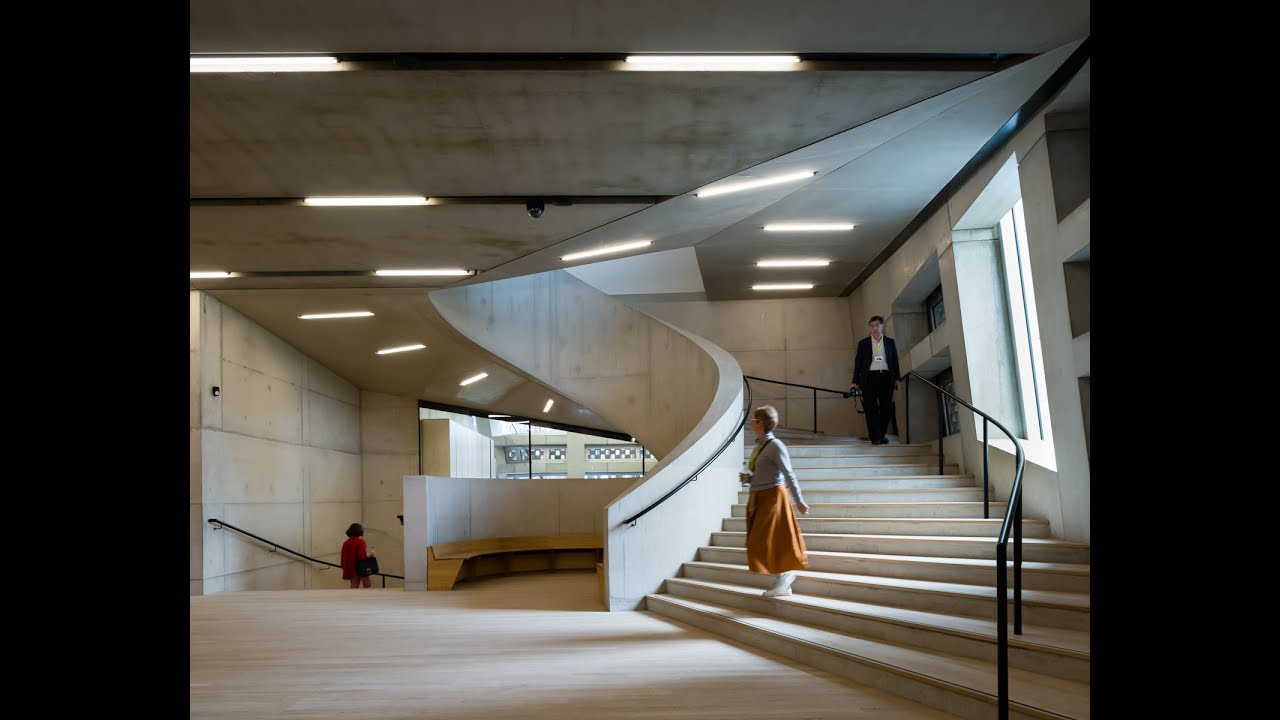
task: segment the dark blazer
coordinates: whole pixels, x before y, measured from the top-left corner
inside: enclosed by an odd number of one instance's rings
[[[851,383],[864,387],[866,384],[872,359],[872,341],[870,335],[860,341],[856,350],[854,371]],[[882,336],[886,356],[885,360],[894,382],[899,381],[901,377],[897,350],[895,341],[887,336]]]

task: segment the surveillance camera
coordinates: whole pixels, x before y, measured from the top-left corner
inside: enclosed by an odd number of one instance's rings
[[[540,198],[531,198],[526,203],[526,209],[530,217],[534,219],[538,219],[543,215],[545,208],[544,201]]]

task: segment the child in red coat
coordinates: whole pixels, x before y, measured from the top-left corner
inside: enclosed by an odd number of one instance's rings
[[[369,589],[372,585],[372,581],[370,576],[359,577],[356,573],[356,561],[369,557],[368,549],[363,538],[364,531],[362,525],[358,523],[353,523],[346,532],[348,538],[344,543],[341,550],[342,579],[350,581],[350,588],[357,588],[362,586]]]

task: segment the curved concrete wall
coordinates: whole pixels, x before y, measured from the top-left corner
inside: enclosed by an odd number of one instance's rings
[[[439,314],[461,335],[632,435],[663,460],[605,508],[607,589],[610,609],[635,609],[642,605],[644,594],[655,591],[704,545],[736,498],[741,438],[694,482],[632,527],[620,522],[675,487],[723,444],[742,417],[742,371],[732,356],[707,341],[673,327],[600,292],[565,271],[558,271],[436,291],[428,295]]]

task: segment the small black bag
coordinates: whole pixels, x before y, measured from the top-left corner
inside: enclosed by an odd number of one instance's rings
[[[378,562],[376,557],[369,557],[365,559],[357,559],[355,562],[355,572],[357,577],[371,576],[380,572]]]

